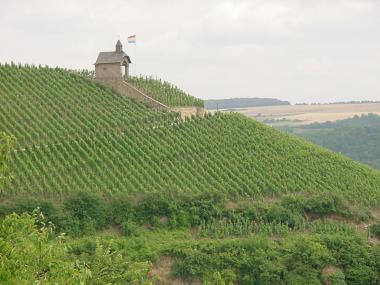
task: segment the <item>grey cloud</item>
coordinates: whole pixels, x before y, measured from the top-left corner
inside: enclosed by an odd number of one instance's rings
[[[37,63],[74,68],[91,68],[98,51],[112,49],[119,36],[124,42],[126,51],[131,55],[137,73],[153,74],[175,83],[196,96],[207,98],[254,96],[273,97],[299,102],[308,102],[340,100],[380,100],[380,89],[377,80],[380,69],[380,37],[380,1],[374,0],[154,0],[113,0],[109,1],[43,0],[0,0],[0,37],[4,40],[0,46],[0,62],[9,61]],[[138,41],[136,48],[125,43],[126,36],[137,33]]]

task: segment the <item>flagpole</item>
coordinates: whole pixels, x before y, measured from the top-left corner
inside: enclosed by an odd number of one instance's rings
[[[137,43],[136,39],[136,35],[132,35],[134,36],[129,36],[128,39],[128,44],[134,45],[133,51],[134,59],[133,70],[134,76],[137,76],[137,63],[136,65],[137,59],[137,46],[136,48]]]
[[[137,39],[136,42],[134,44],[135,46],[134,47],[135,61],[135,67],[134,65],[135,73],[136,78],[137,76]]]

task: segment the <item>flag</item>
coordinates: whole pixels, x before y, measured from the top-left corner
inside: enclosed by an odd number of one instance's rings
[[[128,39],[128,43],[136,43],[136,35],[131,35],[133,36],[129,36]]]

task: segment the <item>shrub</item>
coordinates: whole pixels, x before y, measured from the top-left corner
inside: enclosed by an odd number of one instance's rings
[[[69,215],[70,215],[79,221],[80,225],[80,229],[85,233],[90,233],[95,230],[104,228],[106,224],[107,219],[106,212],[106,205],[99,196],[85,192],[79,192],[68,198],[64,205],[65,210],[67,210]]]
[[[318,272],[316,270],[305,265],[303,266],[301,265],[294,270],[293,270],[287,273],[285,277],[286,284],[293,285],[322,285],[322,284],[318,276]]]
[[[120,225],[128,221],[136,219],[135,214],[135,210],[132,204],[132,203],[128,197],[116,197],[114,198],[113,198],[110,204],[108,212],[108,221],[106,221],[110,224],[115,224]]]
[[[380,223],[376,224],[374,224],[370,226],[370,231],[372,235],[380,239]]]
[[[297,196],[298,197],[291,196],[287,196],[282,199],[280,203],[284,208],[289,210],[293,212],[294,213],[303,214],[304,212],[304,208],[305,206],[303,197]]]
[[[322,217],[335,213],[340,203],[340,201],[338,197],[333,195],[329,195],[325,193],[322,194],[313,196],[307,200],[306,199],[305,207],[305,211],[314,213]]]
[[[339,270],[327,276],[324,276],[322,279],[324,283],[324,284],[329,285],[347,285],[346,281],[345,280],[345,276],[343,272]]]
[[[300,224],[303,219],[303,218],[300,214],[294,213],[290,210],[283,207],[279,205],[272,205],[263,217],[264,221],[271,223],[274,222],[278,223],[287,224],[292,228]]]
[[[184,200],[181,204],[181,209],[188,212],[190,216],[192,226],[193,225],[199,225],[202,221],[206,222],[210,221],[214,219],[218,219],[222,217],[225,206],[224,205],[225,199],[221,194],[209,192],[209,193],[202,194],[190,197],[184,198]]]
[[[121,224],[121,228],[124,235],[127,236],[131,237],[132,236],[139,236],[141,233],[141,227],[134,222],[132,221],[126,221]]]

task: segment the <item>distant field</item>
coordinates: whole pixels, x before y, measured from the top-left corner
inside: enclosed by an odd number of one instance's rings
[[[283,120],[283,124],[308,124],[317,122],[321,123],[329,121],[336,121],[354,117],[356,115],[360,116],[360,115],[372,113],[380,115],[380,103],[365,103],[361,104],[332,104],[310,105],[295,105],[256,107],[233,110],[244,114],[249,117],[253,117],[260,121],[266,121],[271,120],[278,121]]]

